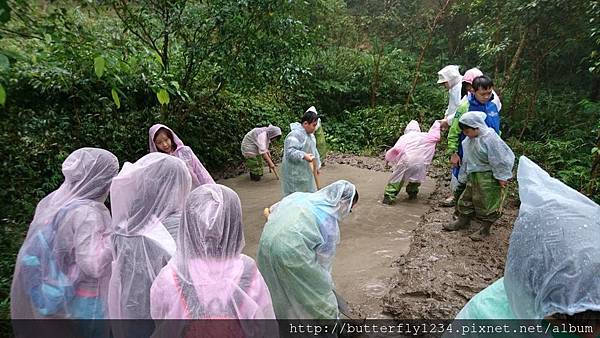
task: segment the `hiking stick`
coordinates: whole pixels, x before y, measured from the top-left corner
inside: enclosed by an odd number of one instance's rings
[[[320,188],[320,182],[318,176],[317,169],[315,164],[314,161],[310,161],[309,164],[311,168],[317,189],[318,191]]]

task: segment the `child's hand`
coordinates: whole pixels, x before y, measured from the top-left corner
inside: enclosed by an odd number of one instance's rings
[[[446,130],[450,127],[449,126],[447,119],[443,118],[445,119],[439,120],[440,124],[441,131],[442,130]]]
[[[507,186],[508,182],[504,180],[498,180],[499,183],[502,188],[505,188]]]
[[[453,153],[450,160],[453,168],[455,167],[459,167],[461,164],[461,160],[458,154],[459,153]]]
[[[306,160],[308,162],[313,162],[314,158],[315,158],[313,154],[307,153],[304,156],[304,160]]]

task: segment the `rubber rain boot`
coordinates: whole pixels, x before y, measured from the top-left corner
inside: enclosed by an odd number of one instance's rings
[[[471,217],[467,216],[459,215],[457,220],[451,224],[447,224],[443,226],[443,229],[447,231],[455,231],[468,228],[471,220]]]
[[[482,222],[481,228],[476,232],[470,235],[469,238],[474,241],[481,241],[490,236],[490,229],[493,223],[489,222]]]

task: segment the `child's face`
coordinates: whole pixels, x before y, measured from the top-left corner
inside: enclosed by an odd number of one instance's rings
[[[171,153],[172,147],[172,143],[166,132],[162,131],[160,131],[157,136],[156,136],[154,141],[157,148],[160,151],[167,154]]]
[[[485,103],[489,101],[492,95],[493,88],[491,87],[486,89],[480,88],[478,90],[474,91],[475,99],[481,103]]]
[[[305,130],[308,134],[310,134],[314,133],[315,130],[317,125],[317,121],[310,123],[306,121],[302,123],[302,125]]]
[[[466,128],[462,130],[465,136],[469,137],[470,138],[474,138],[478,136],[479,134],[479,129],[477,128]]]

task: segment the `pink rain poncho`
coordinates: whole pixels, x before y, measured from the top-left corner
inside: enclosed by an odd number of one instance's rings
[[[184,162],[175,157],[160,153],[150,153],[133,164],[127,162],[117,177],[113,181],[111,188],[111,203],[113,218],[114,237],[113,242],[114,248],[112,270],[109,291],[109,314],[111,319],[150,319],[150,288],[155,278],[175,252],[176,243],[163,224],[171,218],[178,219],[191,188],[191,178]],[[116,336],[123,336],[117,332]]]
[[[274,319],[275,317],[268,289],[253,259],[240,253],[245,245],[243,232],[241,203],[236,193],[226,186],[208,184],[195,189],[187,199],[181,223],[178,241],[178,249],[174,257],[160,273],[152,285],[151,294],[151,311],[153,319]],[[184,327],[169,324],[158,328],[159,336],[180,336],[186,331]],[[243,336],[257,336],[253,330],[257,327],[247,322],[239,322],[242,330],[252,330]]]
[[[405,129],[405,133],[399,138],[394,147],[387,151],[385,156],[385,160],[393,164],[393,173],[388,183],[407,182],[423,182],[426,177],[427,167],[431,162],[435,152],[436,145],[440,140],[440,121],[435,121],[428,132],[421,132],[420,127],[417,121],[412,120]]]
[[[241,151],[244,157],[247,158],[253,157],[267,153],[269,151],[268,147],[272,138],[282,135],[281,129],[276,126],[270,125],[267,127],[255,128],[248,132],[244,137],[241,144]]]
[[[59,188],[44,198],[38,205],[26,238],[18,254],[11,290],[11,319],[67,318],[80,319],[106,319],[106,309],[108,282],[111,274],[110,265],[112,258],[110,246],[110,214],[104,203],[108,195],[111,180],[117,174],[119,166],[117,158],[106,150],[94,148],[81,148],[69,155],[62,165],[62,172],[66,180]]]
[[[154,141],[155,136],[158,131],[163,128],[168,130],[172,133],[176,148],[170,155],[172,155],[184,161],[191,175],[192,181],[192,189],[193,189],[203,184],[214,184],[215,182],[211,176],[194,153],[190,147],[184,145],[180,138],[167,126],[160,124],[154,124],[149,130],[149,146],[150,152],[159,152]]]

